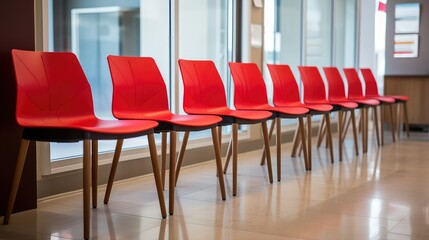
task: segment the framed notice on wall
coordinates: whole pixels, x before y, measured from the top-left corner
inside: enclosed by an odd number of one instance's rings
[[[395,24],[394,47],[394,58],[417,58],[418,56],[419,33],[420,9],[420,3],[399,3],[395,5]]]
[[[395,5],[395,34],[410,33],[419,33],[420,6],[420,4],[418,3],[401,3]]]
[[[396,34],[394,37],[394,58],[414,58],[418,57],[418,34]]]

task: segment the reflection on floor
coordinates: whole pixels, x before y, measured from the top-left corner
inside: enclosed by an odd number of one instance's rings
[[[239,156],[239,191],[237,197],[232,197],[231,192],[232,174],[227,172],[226,179],[228,197],[226,201],[221,201],[213,161],[183,169],[177,186],[176,205],[176,214],[163,220],[160,215],[152,176],[146,176],[115,184],[110,202],[107,206],[101,202],[104,190],[101,186],[99,190],[99,208],[92,210],[92,239],[278,239],[429,239],[429,138],[428,134],[412,133],[409,139],[402,137],[399,142],[392,143],[387,132],[385,147],[377,148],[372,140],[367,154],[355,156],[350,135],[346,141],[343,161],[330,164],[328,153],[323,147],[318,150],[313,149],[313,170],[310,174],[305,171],[302,158],[289,158],[291,144],[283,144],[282,181],[270,184],[267,179],[266,168],[259,165],[261,151],[248,152]],[[0,239],[78,239],[82,238],[82,197],[79,192],[68,196],[40,202],[38,209],[14,214],[9,225],[0,225]],[[275,159],[275,149],[273,148],[273,159]],[[164,191],[168,200],[168,191]]]

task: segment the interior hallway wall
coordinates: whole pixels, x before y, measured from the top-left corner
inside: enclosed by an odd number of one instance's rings
[[[1,163],[0,172],[0,215],[4,215],[7,202],[9,195],[17,157],[22,130],[17,124],[15,118],[16,87],[11,55],[11,49],[18,49],[35,50],[34,19],[34,1],[22,0],[15,0],[13,1],[0,1],[0,101],[2,104],[0,122],[0,159]],[[15,205],[15,211],[21,211],[29,209],[36,208],[37,204],[36,169],[36,160],[35,145],[33,142],[29,148],[22,178]]]

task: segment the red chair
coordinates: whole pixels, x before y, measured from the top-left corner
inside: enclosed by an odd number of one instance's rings
[[[379,140],[378,117],[376,107],[381,103],[374,99],[352,98],[346,96],[343,78],[342,78],[340,73],[336,67],[325,67],[323,68],[329,87],[329,100],[334,101],[345,102],[350,101],[354,102],[358,104],[362,114],[361,113],[362,138],[363,152],[366,153],[367,152],[368,122],[368,108],[372,108],[374,116],[375,121],[374,122],[376,136],[378,147],[380,144]],[[351,111],[351,117],[353,128],[354,135],[356,138],[356,129],[354,111]],[[345,134],[347,131],[350,122],[350,118],[343,134],[342,139],[344,139]],[[358,154],[358,149],[357,140],[355,137],[355,144],[356,154]],[[352,89],[355,91],[357,89]],[[345,120],[343,124],[344,127]]]
[[[390,110],[390,118],[392,129],[392,138],[395,142],[395,136],[393,128],[394,124],[393,123],[393,111],[392,104],[396,101],[392,98],[388,97],[376,97],[364,96],[363,93],[362,83],[355,68],[343,68],[349,87],[349,97],[353,98],[362,99],[375,99],[381,103],[380,108],[381,115],[380,117],[381,127],[380,125],[381,133],[381,145],[384,145],[384,111],[383,106],[389,105]]]
[[[223,83],[214,63],[208,60],[187,60],[179,59],[179,65],[184,86],[184,101],[183,106],[185,111],[189,114],[207,114],[216,115],[223,118],[219,126],[232,125],[232,147],[233,169],[233,195],[236,196],[237,192],[237,158],[238,128],[238,124],[252,124],[261,123],[263,132],[266,155],[267,155],[267,165],[269,177],[269,182],[273,182],[269,141],[266,122],[271,116],[271,112],[265,111],[256,111],[234,110],[228,108],[226,101],[226,97]]]
[[[97,166],[97,148],[97,140],[114,139],[122,139],[144,135],[148,136],[149,145],[152,163],[162,216],[166,217],[164,199],[158,165],[153,131],[158,125],[156,121],[137,120],[133,121],[111,120],[100,120],[94,114],[92,97],[90,86],[76,57],[73,53],[54,53],[12,50],[12,54],[15,70],[17,85],[17,94],[16,117],[18,124],[23,127],[23,132],[14,179],[7,209],[4,219],[4,224],[8,224],[12,211],[20,180],[28,146],[31,141],[77,142],[83,140],[83,198],[84,220],[84,238],[88,239],[90,235],[90,170],[91,140],[93,148],[93,159],[92,166],[95,173]],[[93,181],[93,189],[97,188],[96,181]]]
[[[230,62],[229,65],[233,79],[234,85],[234,104],[236,109],[241,110],[258,110],[269,111],[273,114],[271,118],[277,123],[276,133],[277,153],[277,178],[279,182],[281,179],[281,118],[299,118],[299,126],[302,139],[305,139],[305,132],[303,119],[309,111],[307,108],[299,107],[274,107],[268,104],[268,100],[265,82],[259,69],[255,63],[234,63]],[[307,149],[306,147],[305,140],[303,146],[305,165],[307,171],[308,169]]]
[[[307,116],[307,120],[308,128],[307,132],[308,136],[307,138],[308,144],[307,143],[308,155],[308,165],[310,171],[312,167],[312,132],[311,115],[323,114],[329,118],[329,114],[332,109],[333,111],[333,106],[328,104],[310,104],[302,103],[300,99],[299,89],[297,83],[297,82],[289,65],[281,64],[267,64],[273,83],[273,102],[275,106],[280,107],[304,107],[310,110],[309,114]],[[298,139],[295,139],[292,154],[294,157],[296,152]],[[332,146],[330,146],[331,160],[333,163],[333,153]],[[327,135],[331,136],[330,126],[327,127],[328,131]],[[295,134],[296,138],[300,135]]]
[[[338,110],[339,142],[339,156],[340,162],[342,159],[342,146],[343,122],[343,113],[347,111],[354,111],[354,109],[358,107],[357,103],[346,101],[335,101],[327,100],[326,95],[325,85],[318,69],[314,66],[298,66],[304,86],[304,102],[314,104],[329,104],[334,106],[334,110]],[[328,120],[328,116],[325,119],[327,127],[329,125]],[[354,136],[356,140],[356,134],[354,131]],[[331,144],[331,142],[328,143]]]
[[[408,138],[409,136],[409,126],[408,117],[407,106],[407,102],[409,99],[409,97],[404,95],[398,95],[394,96],[390,95],[386,96],[380,96],[378,92],[378,89],[376,80],[370,68],[361,68],[361,72],[365,82],[366,86],[366,96],[370,97],[381,98],[389,97],[394,99],[397,106],[398,111],[398,115],[399,117],[400,108],[400,104],[402,104],[403,108],[403,119],[404,119],[407,136]],[[398,139],[400,135],[400,126],[399,128],[400,122],[398,118],[398,129],[397,127]]]
[[[108,56],[108,60],[113,84],[113,99],[112,110],[115,117],[119,119],[133,119],[156,120],[159,124],[155,129],[156,132],[170,132],[170,161],[169,184],[169,213],[174,214],[174,187],[177,179],[175,167],[176,165],[176,132],[181,131],[198,131],[207,129],[211,129],[216,161],[221,194],[223,201],[226,198],[218,136],[216,130],[217,124],[222,120],[219,116],[203,115],[179,115],[171,113],[169,109],[167,91],[163,78],[153,58],[147,57],[132,57]],[[107,203],[111,190],[116,169],[112,169],[106,191],[105,203]],[[179,172],[180,165],[177,169],[177,175]]]

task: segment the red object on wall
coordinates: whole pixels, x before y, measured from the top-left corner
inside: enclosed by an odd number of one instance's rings
[[[378,11],[386,12],[386,2],[378,1]]]

